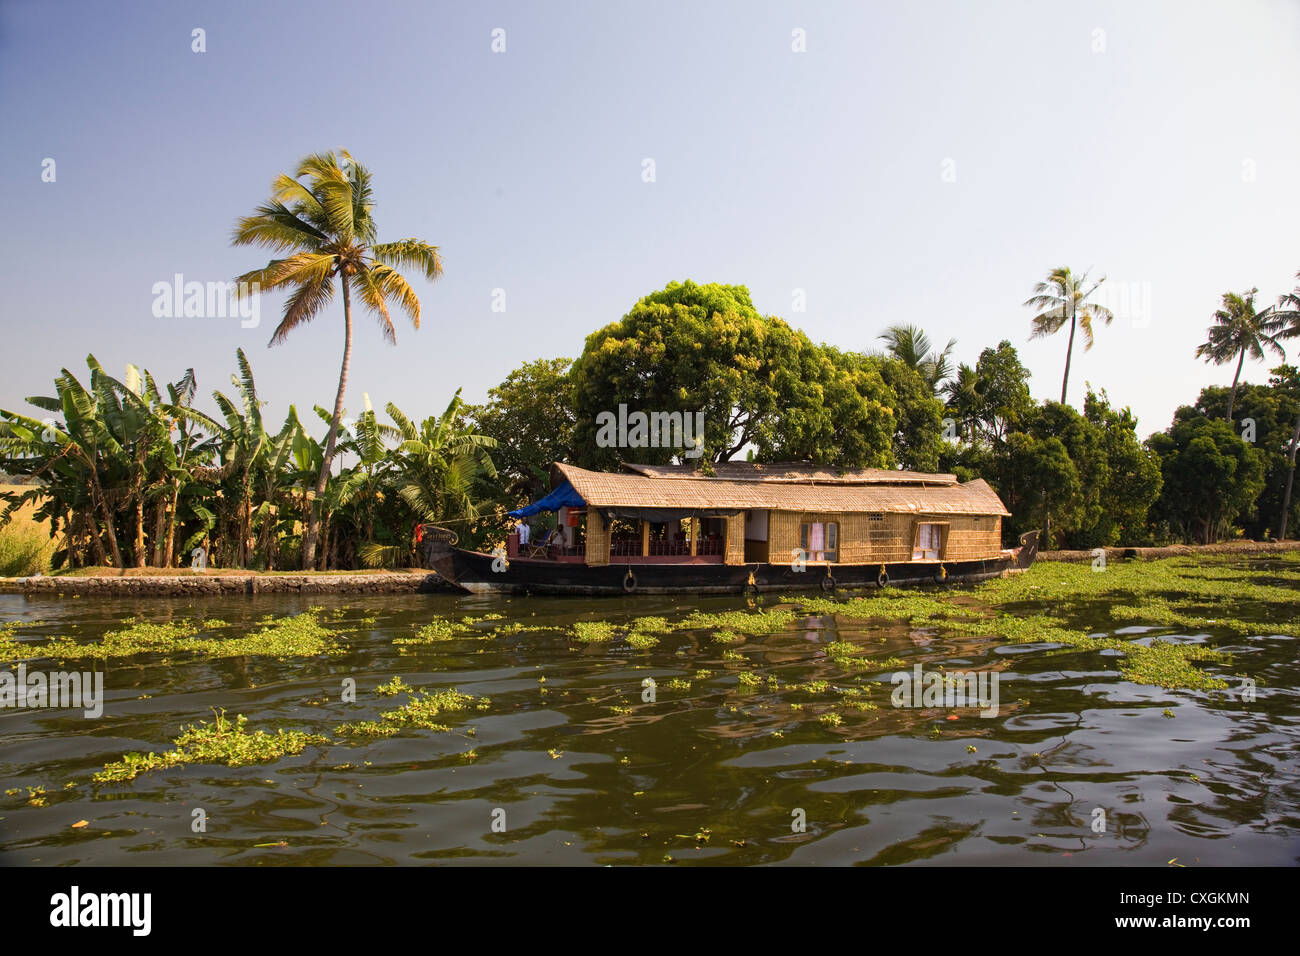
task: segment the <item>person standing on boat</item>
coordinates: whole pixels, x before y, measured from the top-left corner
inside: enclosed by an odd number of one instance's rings
[[[569,520],[570,510],[567,506],[562,506],[558,513],[558,530],[565,548],[570,550],[573,546],[574,530]]]

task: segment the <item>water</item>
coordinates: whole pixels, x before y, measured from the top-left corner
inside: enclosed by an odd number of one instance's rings
[[[1165,690],[1121,680],[1109,652],[1075,652],[895,624],[836,625],[834,618],[810,617],[784,632],[721,645],[705,630],[668,635],[653,649],[578,643],[559,631],[482,638],[499,624],[554,624],[746,609],[744,598],[472,598],[421,596],[311,597],[310,604],[343,613],[341,626],[375,617],[344,636],[345,655],[312,659],[141,657],[109,663],[104,717],[94,721],[68,710],[0,710],[0,775],[21,793],[0,798],[0,860],[9,865],[382,864],[995,864],[1292,865],[1300,855],[1300,739],[1295,638],[1213,634],[1209,643],[1238,653],[1233,666],[1203,665],[1221,676],[1249,672],[1262,686],[1254,704],[1220,691]],[[129,783],[91,785],[90,775],[129,751],[167,750],[183,725],[211,719],[215,708],[248,716],[250,729],[302,729],[331,736],[340,722],[372,718],[406,699],[377,697],[373,688],[397,675],[414,688],[454,688],[491,699],[490,708],[448,715],[452,733],[414,730],[389,738],[328,746],[252,767],[194,765],[146,774]],[[262,615],[300,613],[309,603],[279,596],[184,601],[36,600],[0,594],[0,620],[41,621],[23,635],[95,637],[137,614],[151,621],[212,617],[247,631]],[[860,644],[871,658],[899,657],[909,668],[999,669],[1001,708],[993,719],[950,709],[896,709],[890,705],[889,670],[858,679],[827,655],[826,644],[839,640]],[[501,614],[461,640],[403,648],[390,642],[437,615],[479,616]],[[850,710],[836,689],[871,684],[876,710]],[[777,677],[782,689],[738,685],[741,670]],[[1100,604],[1088,629],[1116,634]],[[357,680],[356,704],[339,701],[346,677]],[[27,787],[45,787],[47,806],[28,805]],[[644,678],[657,681],[655,703],[641,701]],[[817,680],[829,682],[824,693],[787,687]],[[196,808],[206,813],[206,832],[193,832]],[[1094,832],[1096,807],[1105,811],[1105,832]],[[841,715],[839,727],[818,720],[827,711]]]

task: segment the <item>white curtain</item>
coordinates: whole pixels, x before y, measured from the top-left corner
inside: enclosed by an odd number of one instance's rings
[[[917,542],[913,555],[913,559],[938,559],[942,538],[942,530],[939,525],[931,524],[921,524],[918,529]]]

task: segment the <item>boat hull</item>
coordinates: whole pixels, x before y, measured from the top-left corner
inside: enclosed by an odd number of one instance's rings
[[[699,594],[727,594],[873,588],[884,586],[933,585],[984,581],[1029,566],[1037,543],[1026,557],[1024,546],[986,559],[946,562],[908,562],[862,565],[808,565],[800,572],[788,565],[764,564],[727,565],[718,563],[612,563],[607,566],[518,558],[508,561],[498,556],[451,547],[434,559],[433,565],[442,577],[462,590],[473,593],[604,595],[688,593]],[[887,577],[881,584],[882,566]]]

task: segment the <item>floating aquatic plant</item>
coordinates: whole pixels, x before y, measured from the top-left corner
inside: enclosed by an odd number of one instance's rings
[[[508,624],[498,626],[492,631],[491,636],[504,636],[523,633],[528,633],[552,630],[561,630],[562,628],[552,625],[530,624],[522,622],[513,622]]]
[[[322,625],[317,612],[309,611],[293,616],[263,618],[256,630],[238,637],[221,636],[202,638],[197,635],[231,627],[227,622],[214,620],[153,623],[139,620],[126,622],[126,627],[108,632],[96,641],[80,643],[66,637],[56,637],[43,644],[25,646],[27,650],[55,660],[106,660],[153,653],[160,654],[192,653],[217,658],[264,656],[280,658],[320,656],[342,652],[334,631]]]
[[[578,622],[573,625],[573,635],[579,642],[592,644],[606,642],[613,639],[616,630],[612,623],[603,621],[595,621],[593,622]]]
[[[708,613],[697,611],[689,615],[678,624],[678,628],[687,630],[704,629],[727,631],[752,636],[777,633],[789,627],[796,619],[794,612],[785,610],[771,610],[763,612],[732,611],[728,612]]]
[[[405,692],[410,692],[412,689],[409,685],[405,684],[400,674],[388,682],[377,687],[376,692],[383,696],[391,696]]]
[[[460,623],[445,619],[437,619],[420,627],[412,637],[394,638],[392,644],[399,646],[408,646],[442,642],[452,640],[467,629]]]
[[[664,617],[641,617],[633,620],[628,629],[634,633],[661,634],[667,634],[673,629]]]
[[[405,729],[412,728],[446,732],[451,727],[434,719],[447,713],[466,710],[472,703],[480,710],[489,704],[488,700],[462,693],[453,688],[436,691],[422,690],[411,693],[408,702],[400,707],[381,713],[378,720],[361,721],[340,725],[335,732],[341,736],[391,736]]]
[[[9,622],[0,625],[0,664],[10,664],[34,656],[32,649],[32,644],[18,640],[13,636],[22,625],[22,622]]]
[[[273,734],[260,730],[250,733],[245,728],[248,719],[241,713],[231,722],[222,710],[211,724],[204,722],[187,727],[174,741],[175,749],[161,753],[127,753],[121,760],[107,765],[92,778],[99,783],[130,781],[142,774],[187,764],[222,764],[232,767],[264,762],[299,753],[310,745],[324,746],[330,743],[327,738],[298,731],[278,730]]]

